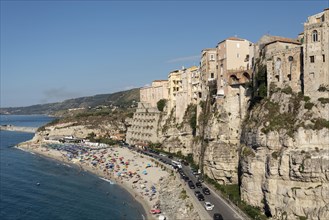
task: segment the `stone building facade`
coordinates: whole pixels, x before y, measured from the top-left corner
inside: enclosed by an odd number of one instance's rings
[[[297,41],[292,39],[288,41],[280,40],[272,41],[265,45],[264,50],[266,50],[267,64],[267,90],[268,97],[271,86],[274,86],[282,89],[287,87],[291,88],[293,92],[297,93],[302,91],[303,83],[303,60],[302,49],[301,44]]]
[[[145,103],[139,102],[136,111],[133,116],[130,127],[128,127],[126,137],[126,142],[129,144],[140,145],[144,146],[149,144],[147,143],[155,143],[159,141],[157,133],[158,125],[159,120],[161,112],[158,111],[157,107],[152,107],[150,103]]]
[[[303,49],[304,57],[304,80],[305,84],[304,93],[312,99],[319,97],[329,97],[329,55],[329,7],[322,12],[309,17],[304,24]],[[320,87],[325,88],[326,92],[322,92]]]
[[[198,93],[200,89],[199,76],[199,67],[195,66],[193,66],[188,68],[180,70],[181,81],[181,85],[180,90],[176,92],[176,99],[174,103],[173,102],[173,106],[175,106],[175,116],[177,120],[177,122],[182,122],[187,106],[192,103],[196,104],[198,100],[199,99],[195,98]]]
[[[152,107],[156,107],[157,106],[157,102],[161,99],[168,99],[168,80],[156,80],[152,82],[151,86],[141,88],[140,91],[140,101],[143,103],[149,103]]]

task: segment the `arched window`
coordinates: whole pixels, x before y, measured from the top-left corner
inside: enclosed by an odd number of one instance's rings
[[[243,75],[245,77],[245,81],[248,82],[250,81],[250,75],[246,72],[244,72]]]
[[[229,80],[230,84],[235,84],[239,83],[239,79],[234,75],[231,75]]]
[[[318,40],[318,33],[315,29],[312,33],[312,38],[313,42],[317,42]]]

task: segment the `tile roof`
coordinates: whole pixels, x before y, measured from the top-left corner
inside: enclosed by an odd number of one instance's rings
[[[264,45],[265,46],[266,46],[273,43],[279,42],[288,43],[301,45],[302,44],[298,41],[294,39],[288,38],[277,36],[271,36],[272,38],[272,40]]]

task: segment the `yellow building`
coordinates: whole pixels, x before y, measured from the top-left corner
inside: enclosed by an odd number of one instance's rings
[[[197,98],[197,96],[204,101],[205,101],[207,96],[209,92],[209,90],[216,90],[217,92],[217,81],[216,60],[216,48],[209,48],[202,50],[201,54],[200,69],[200,86],[201,94],[195,94],[194,98]]]
[[[170,72],[168,76],[168,99],[169,99],[167,103],[168,105],[168,114],[170,114],[172,110],[175,106],[176,102],[176,97],[178,92],[182,90],[182,70],[177,70]]]

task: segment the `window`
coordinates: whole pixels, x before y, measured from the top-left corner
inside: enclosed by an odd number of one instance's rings
[[[313,63],[315,62],[314,56],[310,56],[310,62]]]
[[[237,44],[237,48],[240,48],[240,44],[238,42]]]
[[[290,46],[286,45],[286,49],[289,49],[289,47]]]
[[[214,60],[214,55],[212,53],[210,56],[210,60]]]
[[[237,54],[237,58],[241,57],[240,56],[238,52]]]
[[[315,29],[312,33],[312,38],[313,42],[317,42],[318,40],[318,33]]]
[[[323,62],[325,62],[325,55],[323,53],[322,58],[323,56]]]
[[[214,78],[214,73],[211,73],[211,77],[209,78]]]

